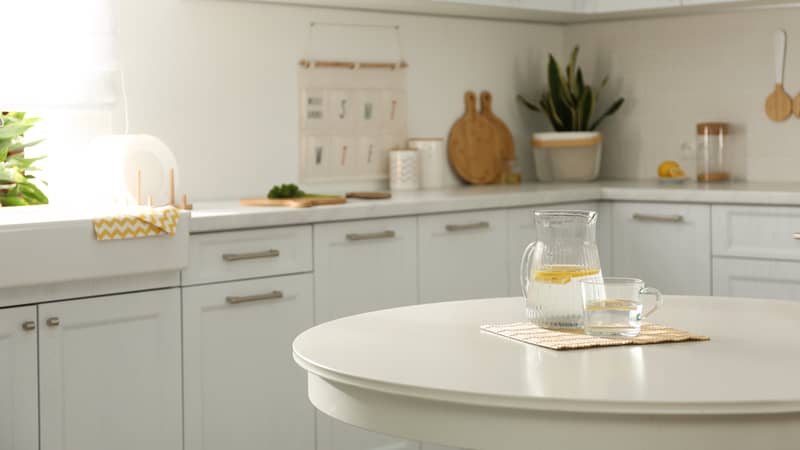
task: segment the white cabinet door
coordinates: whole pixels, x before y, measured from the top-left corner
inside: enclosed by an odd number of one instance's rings
[[[37,348],[36,317],[36,306],[27,306],[0,310],[0,450],[39,450]]]
[[[418,297],[417,270],[417,221],[414,217],[343,222],[314,225],[314,249],[315,321],[319,323],[347,316],[375,310],[416,304]],[[419,448],[417,443],[366,431],[340,422],[318,412],[317,417],[317,450],[409,450]]]
[[[180,450],[182,445],[181,396],[181,339],[180,294],[178,289],[162,290],[39,305],[38,318],[39,325],[41,450]]]
[[[756,260],[725,258],[716,257],[713,262],[714,284],[713,295],[718,296],[744,297],[793,300],[800,301],[800,262]]]
[[[655,203],[613,203],[612,243],[613,275],[642,278],[649,286],[656,287],[666,294],[711,295],[710,207],[706,205]]]
[[[380,309],[417,304],[417,241],[416,218],[412,217],[322,224],[314,226],[315,306],[316,324],[347,316]]]
[[[243,450],[279,449],[284,450],[314,450],[314,411],[308,399],[305,373],[293,362],[291,344],[296,336],[313,325],[313,283],[311,274],[304,274],[183,288],[185,450],[221,449]]]
[[[509,295],[514,296],[521,295],[520,276],[519,269],[523,252],[527,245],[537,239],[533,211],[542,209],[553,210],[592,210],[598,212],[598,221],[596,231],[596,238],[600,254],[602,268],[604,272],[611,272],[611,247],[610,243],[611,237],[611,221],[610,204],[605,202],[582,202],[578,203],[569,203],[508,209],[508,275]]]
[[[419,218],[419,257],[420,299],[423,303],[427,302],[496,297],[504,297],[508,295],[507,210],[486,210],[482,211],[424,216]]]

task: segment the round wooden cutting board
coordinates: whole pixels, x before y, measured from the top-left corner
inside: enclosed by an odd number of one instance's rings
[[[465,114],[455,122],[451,129],[448,140],[448,155],[452,166],[461,178],[471,184],[487,184],[495,182],[501,175],[503,171],[503,164],[498,149],[498,139],[495,128],[487,118],[477,113],[476,104],[476,93],[469,91],[464,95],[465,105]]]
[[[492,108],[492,96],[490,92],[486,91],[482,91],[480,95],[481,105],[481,109],[480,114],[486,118],[493,126],[497,135],[499,153],[503,160],[507,161],[516,160],[515,149],[512,135],[509,129],[502,119],[495,115]]]

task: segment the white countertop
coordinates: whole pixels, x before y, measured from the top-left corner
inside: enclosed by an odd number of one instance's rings
[[[194,205],[190,233],[347,220],[351,220],[484,209],[516,207],[595,200],[774,205],[800,206],[800,183],[749,183],[741,182],[706,185],[691,183],[680,185],[667,185],[652,181],[602,181],[589,183],[530,183],[512,186],[467,186],[443,190],[396,193],[389,200],[348,200],[347,204],[299,209],[239,206],[239,201],[199,202]]]

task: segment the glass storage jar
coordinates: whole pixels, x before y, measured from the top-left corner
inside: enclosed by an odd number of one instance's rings
[[[697,164],[697,181],[702,183],[729,181],[731,177],[731,163],[732,157],[730,145],[730,128],[728,124],[723,122],[705,122],[696,124],[697,135],[696,140]]]

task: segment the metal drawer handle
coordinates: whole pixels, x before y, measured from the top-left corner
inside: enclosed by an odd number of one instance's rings
[[[282,291],[272,291],[272,292],[263,294],[248,296],[226,296],[226,302],[230,304],[237,304],[257,301],[268,300],[281,299],[284,295]]]
[[[265,251],[248,253],[232,254],[223,254],[222,257],[223,260],[229,262],[235,261],[255,259],[264,258],[272,258],[280,256],[280,251],[276,249],[272,249]]]
[[[486,229],[490,228],[490,223],[485,221],[480,222],[465,224],[449,224],[445,226],[445,229],[450,232],[451,232],[480,229]]]
[[[57,317],[51,317],[46,320],[46,324],[51,327],[55,327],[60,325],[60,319]]]
[[[672,222],[676,223],[685,221],[683,215],[662,215],[646,214],[634,213],[632,217],[634,220],[645,221],[668,222]]]
[[[26,321],[22,323],[22,329],[26,331],[30,331],[35,329],[36,327],[36,323],[33,321]]]
[[[346,239],[352,241],[370,240],[377,239],[385,239],[397,237],[395,231],[391,230],[386,230],[386,231],[370,233],[351,233],[346,235]]]
[[[793,232],[792,238],[795,240],[800,240],[800,232],[795,232],[794,234]]]

